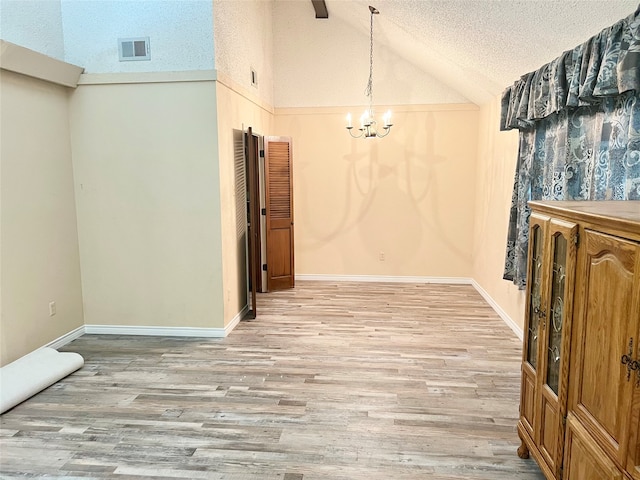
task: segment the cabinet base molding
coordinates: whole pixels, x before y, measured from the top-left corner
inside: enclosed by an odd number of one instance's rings
[[[519,437],[522,443],[521,444],[517,451],[518,456],[523,459],[527,459],[531,457],[535,460],[547,480],[555,480],[556,478],[553,472],[549,468],[544,460],[542,454],[537,447],[535,443],[520,421],[517,427]]]

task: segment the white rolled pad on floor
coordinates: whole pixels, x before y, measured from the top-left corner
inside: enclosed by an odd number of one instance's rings
[[[1,414],[82,367],[84,363],[83,357],[77,353],[67,352],[59,352],[53,348],[45,347],[28,354],[13,362],[0,368],[0,414]]]

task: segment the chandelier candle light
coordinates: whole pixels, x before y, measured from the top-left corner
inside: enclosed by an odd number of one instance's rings
[[[375,137],[382,138],[389,134],[392,125],[391,120],[391,112],[387,111],[383,117],[383,131],[378,133],[377,124],[374,114],[373,105],[373,16],[380,13],[374,6],[368,6],[371,14],[370,31],[370,69],[368,82],[365,93],[369,101],[369,106],[360,118],[359,134],[354,135],[353,131],[351,112],[347,116],[347,129],[353,138],[371,138]]]

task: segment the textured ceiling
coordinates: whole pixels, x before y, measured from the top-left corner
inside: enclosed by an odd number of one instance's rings
[[[563,51],[574,48],[602,30],[634,12],[638,6],[637,0],[326,0],[330,22],[333,15],[365,33],[369,30],[369,5],[375,6],[381,13],[375,18],[374,33],[376,42],[385,45],[427,73],[456,90],[471,101],[480,104],[489,100],[524,74],[535,69],[559,56]]]

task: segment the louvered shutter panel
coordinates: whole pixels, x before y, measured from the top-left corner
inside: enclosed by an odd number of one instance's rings
[[[267,219],[267,290],[276,290],[294,287],[293,199],[291,138],[286,137],[265,137],[265,158]]]

